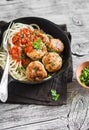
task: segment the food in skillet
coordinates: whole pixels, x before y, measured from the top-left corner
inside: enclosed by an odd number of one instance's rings
[[[60,55],[61,55],[64,49],[64,45],[60,39],[56,39],[51,36],[48,34],[47,34],[40,29],[38,25],[34,24],[26,25],[28,24],[17,23],[13,23],[12,27],[10,29],[10,33],[7,41],[8,43],[8,48],[10,56],[10,63],[9,72],[12,77],[18,80],[25,81],[30,81],[34,82],[36,81],[40,81],[46,78],[48,78],[50,72],[51,76],[53,74],[60,69],[61,69],[63,60],[62,59]],[[1,47],[0,54],[0,66],[4,69],[5,64],[6,60],[6,53]],[[3,38],[5,34],[7,30],[4,33]]]

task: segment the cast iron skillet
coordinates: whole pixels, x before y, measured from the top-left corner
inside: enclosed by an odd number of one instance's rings
[[[63,62],[62,68],[49,78],[43,80],[38,82],[24,81],[20,81],[15,79],[9,75],[9,83],[13,81],[14,81],[26,84],[34,84],[43,83],[49,80],[50,80],[58,75],[60,75],[67,69],[69,60],[70,52],[70,42],[68,38],[64,32],[60,29],[57,27],[57,25],[50,21],[49,20],[38,17],[23,17],[25,18],[21,18],[13,20],[14,23],[18,22],[21,23],[30,24],[34,23],[38,25],[39,25],[39,26],[42,30],[48,34],[52,35],[54,38],[59,38],[64,44],[63,58],[64,64]],[[2,41],[2,37],[3,33],[7,28],[10,22],[9,23],[2,21],[0,25],[0,44]],[[1,69],[0,71],[2,71]]]

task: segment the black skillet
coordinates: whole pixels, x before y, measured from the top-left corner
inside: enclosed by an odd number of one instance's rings
[[[20,81],[15,79],[9,75],[9,83],[14,81],[26,84],[34,84],[43,83],[49,80],[50,80],[58,75],[60,75],[67,69],[69,60],[70,52],[70,42],[67,36],[57,25],[50,21],[46,19],[38,17],[23,17],[25,18],[20,18],[13,20],[14,23],[18,23],[17,22],[21,23],[30,24],[34,23],[38,25],[39,25],[40,28],[46,33],[51,35],[55,38],[59,38],[64,44],[63,59],[64,62],[63,63],[62,68],[49,78],[43,79],[43,80],[38,82],[24,81]],[[7,28],[10,22],[9,23],[2,21],[0,23],[0,44],[2,41],[2,37],[3,33]],[[0,71],[2,71],[1,68]]]

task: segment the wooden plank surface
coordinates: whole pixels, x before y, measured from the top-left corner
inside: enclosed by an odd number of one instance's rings
[[[36,0],[1,0],[0,3],[0,21],[8,21],[21,17],[33,16],[42,17],[50,20],[58,24],[64,24],[66,23],[68,27],[68,31],[70,31],[72,35],[72,47],[71,45],[73,56],[73,68],[74,72],[73,79],[73,83],[68,84],[68,92],[67,90],[68,98],[67,102],[68,101],[67,105],[59,106],[51,107],[53,106],[30,105],[2,104],[0,104],[0,130],[88,130],[89,128],[89,91],[80,87],[76,81],[75,77],[75,73],[76,67],[80,62],[87,60],[89,60],[89,0]]]

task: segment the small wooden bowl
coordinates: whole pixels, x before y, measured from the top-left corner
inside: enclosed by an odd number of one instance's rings
[[[87,66],[89,66],[89,61],[85,61],[85,62],[80,63],[77,68],[76,71],[76,78],[79,84],[83,87],[89,89],[89,86],[84,85],[80,80],[79,78],[83,69]]]

